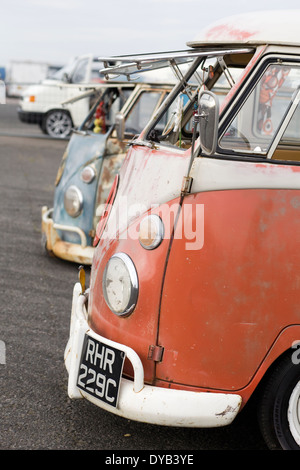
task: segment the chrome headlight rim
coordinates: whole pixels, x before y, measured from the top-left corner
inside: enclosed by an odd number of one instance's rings
[[[64,197],[64,207],[66,211],[70,216],[74,218],[78,217],[81,213],[83,208],[83,196],[81,191],[77,186],[73,185],[70,185],[65,192]],[[73,191],[77,199],[76,204],[77,202],[77,207],[72,210],[68,205],[71,200],[70,193]]]
[[[137,272],[134,264],[131,258],[126,254],[122,252],[114,254],[108,261],[106,265],[103,273],[102,284],[102,288],[105,300],[110,310],[116,315],[120,317],[125,317],[131,314],[135,308],[137,303],[139,287]],[[114,309],[108,297],[106,287],[107,274],[109,267],[110,262],[116,259],[121,260],[125,266],[127,270],[129,276],[131,287],[130,295],[126,307],[121,311]]]

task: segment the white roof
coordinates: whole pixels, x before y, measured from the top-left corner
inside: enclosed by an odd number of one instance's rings
[[[300,45],[300,10],[270,10],[268,11],[258,11],[245,14],[239,14],[219,20],[202,29],[193,41],[186,43],[191,47],[198,47],[203,45],[230,44],[238,45],[271,44],[283,44]]]

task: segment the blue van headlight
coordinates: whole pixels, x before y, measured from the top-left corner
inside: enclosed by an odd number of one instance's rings
[[[124,253],[117,253],[111,257],[106,266],[103,275],[102,285],[105,301],[112,312],[119,316],[125,316],[133,312],[137,302],[138,292],[138,279],[135,267],[130,257]]]
[[[75,218],[79,216],[82,210],[83,206],[83,197],[81,192],[75,185],[71,185],[66,191],[64,197],[64,206],[66,211],[70,216]]]

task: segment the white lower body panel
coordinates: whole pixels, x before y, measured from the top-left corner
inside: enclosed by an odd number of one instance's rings
[[[85,305],[86,297],[81,292],[81,287],[78,282],[74,288],[70,332],[69,340],[65,350],[65,364],[69,375],[68,386],[68,394],[70,398],[85,398],[97,406],[115,414],[132,420],[159,425],[190,427],[215,427],[228,425],[233,421],[239,411],[242,400],[238,394],[197,392],[157,387],[144,384],[144,375],[142,363],[136,353],[130,347],[108,340],[94,332],[88,327]],[[86,333],[95,339],[107,345],[123,350],[132,364],[135,376],[133,381],[123,378],[121,380],[118,403],[117,407],[113,407],[78,388],[77,380],[84,337]]]

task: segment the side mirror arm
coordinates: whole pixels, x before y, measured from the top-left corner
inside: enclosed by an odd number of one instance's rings
[[[116,114],[115,123],[115,127],[118,140],[121,141],[124,139],[125,129],[125,118],[123,114],[122,113],[118,113]]]
[[[204,90],[199,94],[198,105],[198,118],[200,130],[200,141],[202,150],[208,155],[215,153],[217,145],[218,132],[219,116],[219,103],[217,98],[211,91]]]

